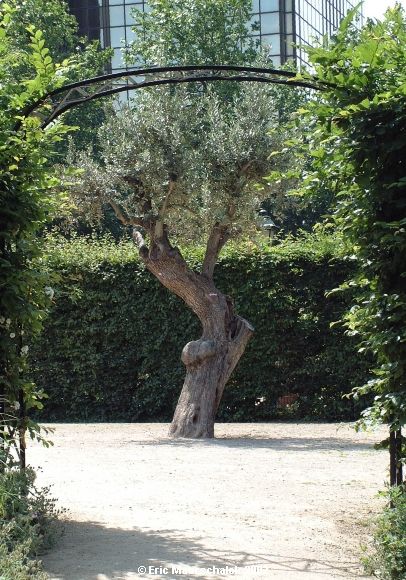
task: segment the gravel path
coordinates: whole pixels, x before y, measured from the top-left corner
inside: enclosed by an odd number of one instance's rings
[[[168,424],[55,424],[54,447],[47,450],[33,443],[28,451],[30,465],[43,468],[38,477],[39,485],[52,485],[52,493],[69,512],[64,535],[55,549],[43,558],[45,567],[53,580],[99,580],[145,578],[187,578],[191,580],[237,576],[244,579],[319,580],[363,577],[359,563],[360,545],[369,536],[365,523],[380,507],[376,494],[383,486],[387,473],[387,452],[372,450],[372,444],[380,439],[380,433],[357,434],[346,424],[273,424],[217,424],[215,440],[172,440],[167,438]]]

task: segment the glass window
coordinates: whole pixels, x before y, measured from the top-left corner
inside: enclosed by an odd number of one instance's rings
[[[260,28],[260,24],[259,15],[254,15],[250,20],[248,29],[250,33],[253,32],[259,32]]]
[[[116,27],[110,29],[110,33],[111,45],[113,47],[120,47],[122,44],[121,40],[125,40],[125,28],[123,27]]]
[[[286,45],[287,49],[292,48],[294,43],[293,35],[289,34],[287,35],[286,36]]]
[[[142,12],[142,5],[130,4],[132,5],[126,5],[125,9],[126,21],[126,25],[133,25],[134,23],[134,19],[132,15],[135,9],[137,9]]]
[[[124,25],[124,6],[122,5],[120,6],[116,6],[110,7],[110,26],[120,26]]]
[[[116,69],[122,67],[123,67],[122,56],[121,49],[119,48],[115,48],[114,50],[114,54],[112,58],[112,69]]]
[[[80,25],[84,25],[85,24],[87,19],[87,15],[86,10],[80,9],[78,8],[74,10],[74,14]]]
[[[115,5],[121,5],[123,4],[123,0],[109,0],[109,4],[110,6]]]
[[[279,12],[273,13],[265,13],[261,14],[261,34],[270,34],[275,33],[279,31]]]
[[[118,107],[128,105],[128,100],[130,96],[129,92],[127,91],[122,91],[124,92],[117,93],[115,96],[116,102]]]
[[[89,40],[100,40],[100,34],[99,29],[88,29],[87,32],[87,36]]]
[[[253,0],[252,5],[252,9],[253,13],[255,13],[259,12],[259,0]]]
[[[279,0],[261,0],[261,12],[279,11]]]
[[[313,8],[322,13],[323,9],[323,0],[313,0],[312,4]]]
[[[263,35],[261,38],[262,44],[267,45],[271,47],[270,54],[279,54],[280,52],[280,38],[279,34],[274,34],[272,35]]]
[[[126,27],[126,42],[128,43],[132,41],[133,40],[135,40],[136,34],[132,31],[131,27]]]
[[[288,34],[292,34],[293,30],[293,14],[286,14],[285,19],[285,32]]]
[[[100,26],[100,9],[98,8],[92,8],[88,10],[88,26],[94,28]]]

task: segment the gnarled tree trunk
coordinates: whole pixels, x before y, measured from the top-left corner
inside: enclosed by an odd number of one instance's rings
[[[214,437],[214,425],[215,417],[226,383],[244,351],[254,329],[246,320],[234,314],[231,299],[220,292],[215,286],[213,280],[214,265],[221,247],[225,242],[220,228],[215,228],[209,240],[201,274],[191,271],[177,248],[172,248],[163,227],[159,236],[153,235],[150,248],[146,246],[139,232],[135,232],[134,237],[140,249],[140,255],[146,266],[164,286],[184,300],[198,317],[202,325],[203,332],[200,339],[189,343],[184,347],[181,358],[186,367],[186,377],[169,432],[173,437],[202,438]]]

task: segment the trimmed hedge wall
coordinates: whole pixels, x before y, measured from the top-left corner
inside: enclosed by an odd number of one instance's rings
[[[183,344],[200,336],[199,323],[178,298],[170,294],[140,265],[134,245],[128,241],[117,244],[110,240],[100,240],[51,238],[48,242],[48,266],[59,275],[54,298],[54,305],[43,334],[33,353],[34,379],[49,397],[40,416],[40,420],[77,421],[148,421],[170,420],[182,385],[184,372],[180,357]],[[335,241],[322,240],[314,241],[310,236],[295,242],[290,240],[276,247],[259,249],[252,245],[230,247],[222,256],[216,271],[216,282],[219,288],[235,298],[236,311],[254,323],[256,332],[226,389],[218,418],[227,421],[264,421],[278,417],[336,420],[357,418],[360,408],[354,408],[354,400],[342,400],[342,395],[364,381],[367,373],[366,361],[357,354],[353,340],[344,336],[340,328],[330,328],[330,323],[339,319],[346,305],[341,293],[325,298],[325,292],[337,286],[349,275],[350,265],[335,255]],[[277,398],[288,393],[299,393],[299,399],[287,409],[278,409]],[[192,266],[197,266],[202,256],[200,250],[184,251]]]

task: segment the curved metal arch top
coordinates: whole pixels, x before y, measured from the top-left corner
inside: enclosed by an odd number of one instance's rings
[[[147,87],[197,82],[227,81],[246,82],[257,82],[286,85],[325,91],[328,85],[313,77],[306,79],[298,79],[296,73],[290,71],[266,68],[225,65],[207,65],[197,66],[182,66],[157,67],[138,69],[131,69],[124,71],[96,77],[68,84],[49,93],[22,112],[22,116],[26,117],[34,115],[40,117],[43,129],[64,112],[83,103],[106,96]]]

